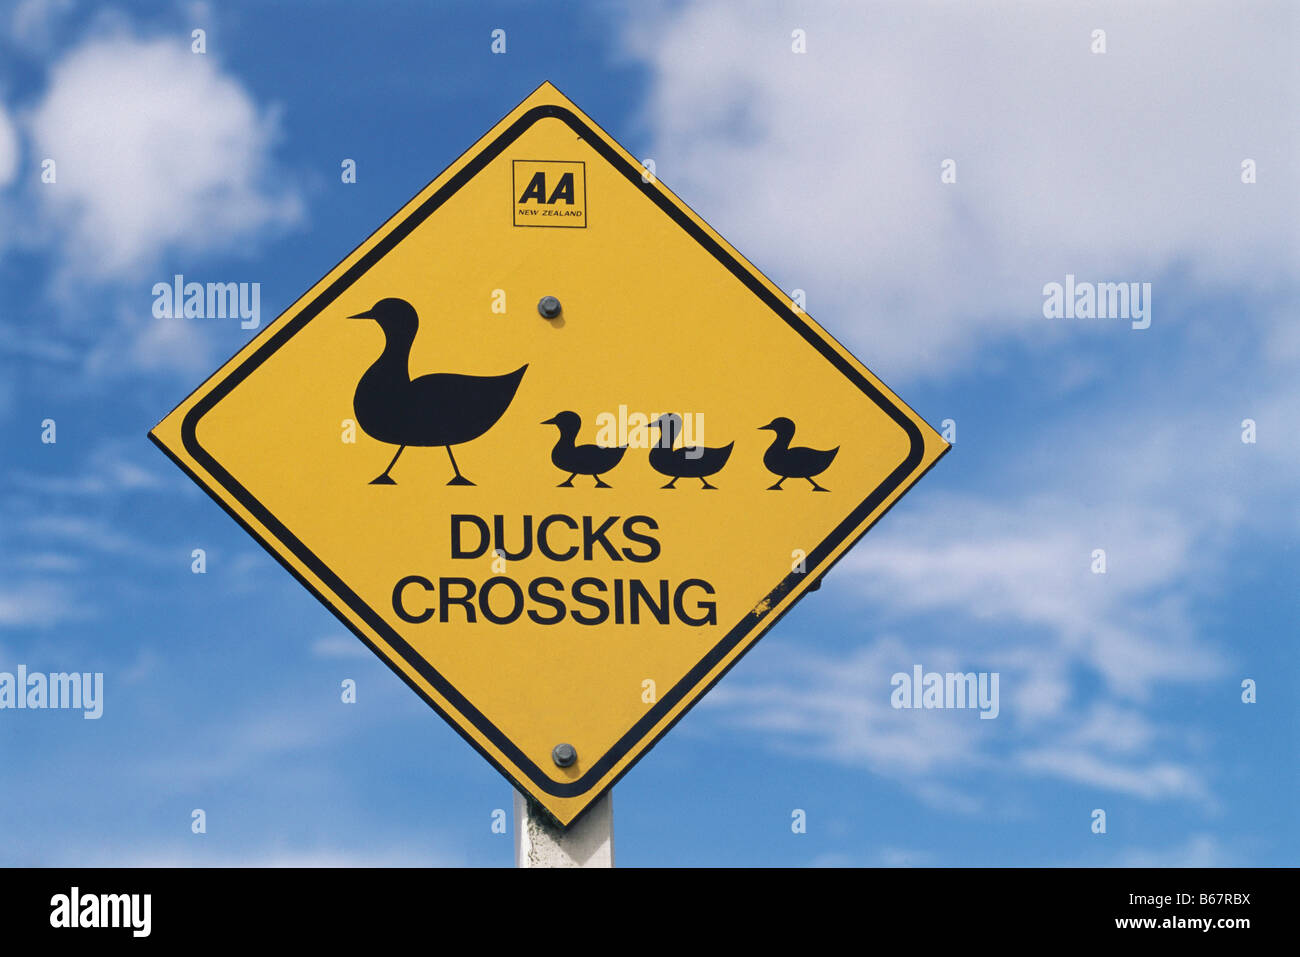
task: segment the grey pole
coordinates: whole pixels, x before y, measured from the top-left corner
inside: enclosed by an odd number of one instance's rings
[[[557,827],[539,806],[518,791],[514,792],[515,866],[522,868],[563,867],[614,867],[612,796],[612,788],[589,807],[578,821],[565,830]]]

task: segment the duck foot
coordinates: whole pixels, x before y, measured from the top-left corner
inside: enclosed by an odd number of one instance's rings
[[[830,490],[826,488],[821,486],[817,483],[811,478],[808,478],[808,481],[813,485],[813,491],[825,492],[829,492]]]
[[[449,486],[473,486],[476,484],[467,479],[460,473],[450,446],[445,446],[446,450],[456,476],[446,484]]]
[[[717,487],[710,484],[705,479],[701,478],[702,485],[702,489],[711,490],[717,490]]]
[[[376,485],[396,485],[395,481],[388,475],[407,446],[402,444],[382,474],[372,480],[369,484]]]
[[[573,487],[573,480],[576,476],[577,473],[573,473],[563,482],[558,484],[556,487],[562,488],[565,487]]]
[[[592,477],[594,477],[596,481],[595,488],[613,488],[610,485],[602,481],[598,475]]]
[[[660,488],[662,489],[675,489],[675,483],[677,480],[677,478],[673,478],[670,482],[665,485]]]
[[[782,490],[782,484],[785,479],[784,477],[774,485],[768,487],[767,490]]]

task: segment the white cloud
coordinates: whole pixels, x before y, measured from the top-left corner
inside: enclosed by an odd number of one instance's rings
[[[1204,799],[1207,795],[1201,777],[1194,768],[1159,759],[1128,765],[1081,750],[1042,749],[1027,751],[1019,755],[1019,762],[1024,768],[1084,784],[1152,800],[1171,797]]]
[[[647,14],[626,36],[627,48],[652,70],[649,150],[664,181],[784,286],[806,289],[811,313],[847,339],[884,378],[953,370],[985,341],[1011,335],[1061,342],[1041,315],[1042,285],[1070,273],[1100,281],[1155,281],[1170,267],[1185,266],[1193,282],[1243,282],[1267,288],[1285,279],[1297,248],[1293,95],[1280,77],[1290,76],[1296,19],[1286,3],[1256,7],[1245,17],[1233,4],[1198,5],[1195,17],[1171,7],[1032,5],[830,3],[804,8],[711,0]],[[1089,53],[1090,30],[1101,23],[1108,29],[1108,54]],[[1240,162],[1249,156],[1259,164],[1258,184],[1240,183]],[[790,52],[792,28],[807,30],[807,54]],[[940,163],[957,160],[957,184],[940,183]],[[1157,282],[1155,323],[1168,295]]]
[[[218,856],[215,861],[207,856],[198,857],[182,846],[173,850],[161,849],[144,855],[128,850],[122,857],[106,858],[103,866],[122,867],[154,867],[171,868],[185,866],[213,866],[292,869],[309,868],[346,869],[369,868],[447,868],[468,866],[464,856],[444,854],[403,845],[384,850],[366,849],[353,850],[319,847],[299,849],[289,848],[249,854],[234,853]],[[83,859],[78,859],[72,866],[85,866]]]
[[[58,182],[39,186],[35,192],[49,220],[61,227],[58,234],[75,275],[92,278],[135,278],[170,251],[234,250],[260,234],[276,231],[298,219],[302,205],[294,188],[276,180],[269,158],[276,131],[273,114],[260,109],[238,81],[220,70],[212,55],[197,55],[171,39],[144,40],[121,34],[91,41],[67,54],[52,69],[47,92],[31,113],[29,125],[36,154],[56,161]]]
[[[1053,686],[1067,664],[1082,664],[1105,679],[1112,692],[1145,699],[1158,681],[1205,679],[1222,665],[1213,649],[1198,639],[1187,605],[1188,592],[1178,589],[1196,565],[1193,532],[1178,513],[1118,504],[1091,508],[1054,495],[1009,505],[965,495],[929,500],[928,509],[895,515],[828,577],[828,586],[899,614],[937,613],[1033,636],[1041,648],[1029,670]],[[1104,576],[1090,571],[1090,553],[1101,544],[1107,549],[1108,569]],[[1054,699],[1049,695],[1033,706],[1037,714]],[[999,638],[1001,657],[1008,646]]]
[[[16,173],[19,157],[19,142],[13,123],[3,105],[0,103],[0,187],[7,186],[13,179]]]
[[[79,545],[92,550],[111,555],[141,555],[145,550],[143,543],[115,528],[112,523],[100,519],[71,514],[38,514],[28,518],[19,526],[34,539]]]
[[[78,591],[56,582],[33,580],[7,586],[0,590],[0,628],[47,628],[66,621],[80,620],[91,616],[91,611],[87,603],[79,598]]]
[[[14,7],[8,24],[10,33],[14,40],[27,48],[40,50],[47,47],[58,22],[73,6],[73,0],[23,0]]]
[[[24,556],[22,560],[23,566],[33,571],[42,572],[77,572],[85,565],[81,559],[66,553],[47,551]]]
[[[773,748],[793,758],[818,758],[849,767],[862,767],[911,789],[926,805],[959,813],[977,813],[986,807],[992,794],[1018,776],[1043,776],[1149,800],[1175,799],[1212,802],[1204,771],[1190,755],[1188,742],[1136,710],[1105,699],[1084,707],[1071,696],[1068,684],[1041,714],[1019,713],[1018,688],[1035,681],[1031,668],[1042,665],[1037,652],[1026,655],[1024,637],[1006,637],[1010,652],[995,659],[1000,676],[1001,714],[992,721],[981,720],[974,710],[896,710],[890,703],[892,675],[920,663],[926,671],[970,672],[973,654],[988,661],[987,651],[970,648],[969,636],[957,628],[941,637],[886,637],[839,656],[779,646],[760,658],[759,672],[721,684],[703,703],[725,723],[762,734]]]
[[[333,635],[316,639],[311,646],[311,653],[313,657],[329,659],[366,659],[372,656],[370,650],[354,637],[347,635]]]
[[[971,713],[927,711],[923,713],[894,709],[890,704],[890,675],[901,670],[910,670],[915,652],[893,637],[884,638],[841,658],[807,652],[794,656],[784,651],[763,658],[772,674],[746,683],[738,681],[720,683],[704,701],[706,707],[721,712],[729,722],[771,735],[781,748],[806,757],[810,754],[847,765],[864,765],[885,776],[914,779],[933,773],[948,773],[982,763],[977,739],[993,722],[981,722]],[[925,666],[958,663],[952,652],[935,650]]]
[[[292,843],[277,838],[264,847],[248,846],[238,849],[209,849],[197,841],[168,843],[142,847],[139,842],[107,844],[101,840],[92,847],[68,844],[52,850],[46,849],[38,860],[45,866],[136,868],[223,867],[276,868],[389,868],[465,867],[472,863],[460,852],[429,844],[427,839],[408,840],[400,844],[381,848],[371,846],[355,847]]]
[[[173,369],[192,375],[205,375],[212,370],[213,337],[208,329],[200,324],[175,319],[169,320],[152,320],[140,330],[138,335],[125,343],[114,339],[102,339],[87,360],[89,371],[107,373],[122,367],[150,371]]]
[[[1191,834],[1183,843],[1167,848],[1132,848],[1121,852],[1119,866],[1149,868],[1196,868],[1242,866],[1239,852],[1213,835],[1204,833]]]
[[[61,496],[99,496],[109,494],[126,493],[159,488],[162,484],[156,471],[138,464],[131,455],[137,451],[120,441],[104,441],[94,448],[81,471],[75,474],[60,476],[14,469],[9,476],[11,485],[16,489],[39,492]]]

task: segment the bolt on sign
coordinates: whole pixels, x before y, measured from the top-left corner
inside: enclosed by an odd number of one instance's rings
[[[515,784],[566,826],[629,769],[949,447],[933,429],[558,90],[544,83],[161,421],[149,436],[464,737]]]

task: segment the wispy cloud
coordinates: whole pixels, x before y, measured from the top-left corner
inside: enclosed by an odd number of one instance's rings
[[[803,651],[795,655],[787,645],[776,655],[770,647],[762,660],[761,675],[743,683],[734,679],[717,686],[704,701],[706,710],[719,714],[725,722],[763,733],[781,750],[866,767],[893,779],[913,779],[942,771],[953,772],[983,763],[978,740],[989,735],[988,725],[967,712],[926,712],[923,721],[916,721],[916,714],[890,707],[890,676],[899,670],[911,670],[913,652],[895,637],[887,637],[840,657]],[[956,661],[956,656],[935,654],[931,659],[937,668],[941,660]]]
[[[106,441],[96,447],[89,455],[78,473],[70,475],[49,475],[15,468],[7,477],[14,489],[59,497],[90,497],[157,489],[164,486],[155,469],[149,469],[138,463],[139,456],[127,454],[124,443],[117,441]]]
[[[74,7],[74,0],[22,0],[14,5],[6,27],[13,40],[25,48],[38,51],[46,49],[51,43],[59,21]]]
[[[769,648],[759,669],[714,689],[704,707],[724,724],[751,730],[788,757],[824,759],[848,767],[860,767],[905,786],[928,805],[959,813],[984,811],[998,789],[1010,786],[1008,776],[1045,777],[1148,800],[1213,801],[1210,785],[1184,737],[1133,708],[1125,709],[1111,701],[1090,704],[1078,700],[1067,681],[1057,681],[1054,694],[1041,695],[1036,705],[1050,716],[1018,714],[1023,687],[1031,688],[1042,678],[1014,663],[1001,670],[1002,713],[997,721],[981,721],[973,710],[910,710],[891,707],[891,675],[910,672],[914,662],[938,672],[972,670],[970,652],[955,641],[908,641],[888,636],[843,655],[818,654],[783,646],[777,655]]]
[[[1041,649],[1038,671],[1059,673],[1072,662],[1084,664],[1117,692],[1142,699],[1150,694],[1156,680],[1205,679],[1221,669],[1220,655],[1197,634],[1187,602],[1194,589],[1182,587],[1197,560],[1192,531],[1177,513],[1122,506],[1103,510],[1051,495],[1020,503],[1003,503],[972,494],[932,499],[928,510],[894,516],[869,544],[854,551],[827,581],[856,604],[866,600],[894,615],[932,613],[1032,636],[1016,645],[1023,651],[1036,645]],[[1104,546],[1110,565],[1105,575],[1091,573],[1091,553]]]
[[[52,859],[42,861],[43,866],[158,868],[199,867],[308,868],[390,868],[466,867],[472,863],[463,855],[437,846],[426,846],[411,840],[385,847],[355,847],[298,841],[276,840],[267,847],[245,847],[231,851],[208,846],[211,840],[204,836],[195,836],[189,841],[141,847],[138,842],[120,846],[98,844],[95,848],[66,847]],[[503,848],[501,864],[509,864],[508,848]]]
[[[66,622],[79,620],[92,616],[91,603],[79,595],[77,590],[65,584],[48,580],[30,580],[25,582],[0,588],[0,628],[36,628],[47,629]]]
[[[19,145],[16,129],[2,103],[0,103],[0,187],[4,187],[12,181],[17,169],[19,160]]]
[[[311,653],[314,657],[326,659],[369,659],[373,654],[359,640],[349,635],[333,635],[320,638],[311,644]]]
[[[1143,868],[1163,867],[1176,868],[1221,867],[1243,866],[1240,854],[1214,835],[1205,833],[1198,833],[1189,836],[1185,841],[1166,848],[1131,848],[1121,852],[1119,860],[1120,866]]]

